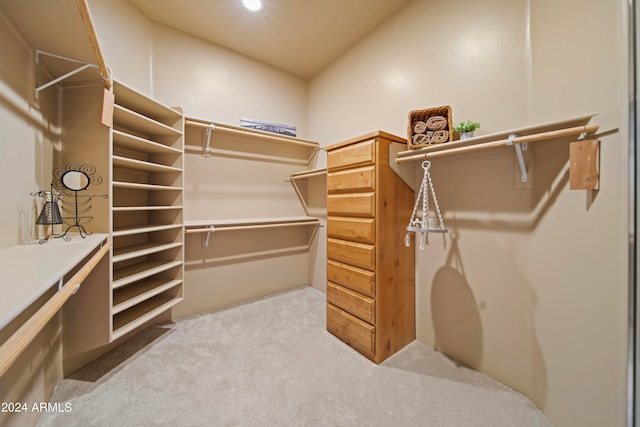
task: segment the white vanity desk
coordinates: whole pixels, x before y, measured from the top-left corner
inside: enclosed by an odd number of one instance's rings
[[[0,271],[2,278],[0,289],[0,330],[4,327],[50,289],[58,284],[59,280],[68,273],[97,248],[101,247],[107,240],[108,234],[104,233],[100,234],[96,233],[83,238],[78,235],[72,235],[71,241],[67,242],[62,239],[53,238],[43,244],[34,243],[16,246],[0,251]]]

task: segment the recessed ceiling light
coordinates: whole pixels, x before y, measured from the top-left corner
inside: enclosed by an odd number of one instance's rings
[[[243,0],[243,5],[248,9],[251,11],[257,11],[261,9],[262,8],[262,4],[261,0]]]

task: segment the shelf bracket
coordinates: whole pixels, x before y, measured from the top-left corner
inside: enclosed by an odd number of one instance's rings
[[[35,50],[35,60],[36,64],[40,64],[40,55],[43,55],[66,61],[75,63],[82,64],[80,67],[73,70],[46,83],[35,88],[35,98],[39,100],[39,92],[70,77],[83,71],[89,68],[99,68],[98,65],[92,64],[59,55],[54,54],[46,52],[39,50]]]
[[[209,240],[211,236],[212,232],[216,231],[214,226],[210,226],[209,229],[203,237],[203,243],[204,247],[208,247],[209,245]]]
[[[529,176],[528,178],[528,173],[524,159],[523,152],[528,150],[528,143],[518,143],[514,144],[514,139],[518,136],[515,134],[510,134],[508,138],[507,145],[510,146],[514,146],[515,151],[521,173],[521,182],[525,183],[528,182]]]
[[[203,143],[203,153],[202,153],[204,157],[211,157],[211,140],[212,132],[216,130],[215,124],[211,123],[209,127],[205,129],[205,140]]]

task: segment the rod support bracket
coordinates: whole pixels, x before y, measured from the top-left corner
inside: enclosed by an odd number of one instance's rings
[[[510,146],[514,146],[514,148],[521,173],[521,182],[525,183],[528,182],[528,173],[522,152],[528,150],[528,143],[514,143],[514,139],[518,136],[515,134],[510,134],[508,138],[507,145]]]
[[[209,246],[209,242],[212,232],[216,231],[214,226],[210,226],[209,229],[209,230],[203,237],[203,241],[204,247],[208,247]]]
[[[205,157],[209,157],[211,156],[210,151],[211,153],[211,139],[212,133],[216,128],[215,124],[211,123],[209,127],[205,129],[205,139],[203,147],[203,156]]]

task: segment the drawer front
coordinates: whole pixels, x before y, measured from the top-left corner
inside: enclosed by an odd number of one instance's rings
[[[373,164],[375,159],[375,140],[369,140],[350,145],[332,150],[327,153],[327,164],[328,170],[359,166],[363,166]]]
[[[351,265],[371,270],[375,270],[375,247],[372,245],[346,241],[333,238],[327,238],[327,257],[334,260],[344,262]]]
[[[332,237],[366,243],[375,244],[375,220],[371,218],[357,218],[335,217],[329,217],[327,223],[327,236]]]
[[[358,191],[373,191],[375,188],[375,165],[365,167],[334,172],[329,172],[327,175],[327,190],[329,193],[334,192],[349,191],[353,192]]]
[[[327,279],[330,281],[370,297],[375,297],[375,273],[371,271],[352,266],[328,259],[327,262]]]
[[[365,321],[372,324],[375,324],[375,300],[328,281],[326,290],[327,292],[326,297],[328,302]]]
[[[375,351],[375,327],[359,319],[328,303],[326,316],[327,330],[368,358],[373,358]]]
[[[327,196],[327,210],[329,214],[342,215],[349,215],[371,217],[375,216],[375,193],[359,193],[355,194],[331,194]]]

